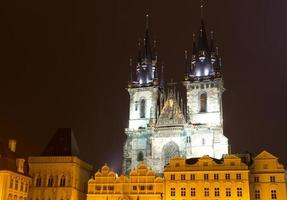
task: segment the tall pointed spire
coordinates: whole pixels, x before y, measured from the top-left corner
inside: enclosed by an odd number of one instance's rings
[[[190,74],[189,66],[188,57],[188,53],[186,49],[185,51],[185,80],[188,80],[189,78],[189,72]]]
[[[147,63],[151,63],[152,59],[153,55],[152,57],[152,52],[151,48],[149,32],[149,16],[147,13],[146,18],[146,23],[144,41],[143,58],[146,63],[147,65]]]
[[[203,51],[208,51],[208,43],[206,31],[205,29],[203,12],[204,8],[204,2],[205,1],[201,0],[200,6],[201,12],[201,23],[199,36],[198,45],[198,50]]]
[[[161,72],[160,77],[161,75],[160,79],[161,77],[160,81],[160,84],[161,88],[164,88],[164,63],[162,63],[161,68]]]

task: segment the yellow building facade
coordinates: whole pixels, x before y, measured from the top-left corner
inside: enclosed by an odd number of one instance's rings
[[[122,175],[118,176],[105,164],[99,171],[95,173],[94,177],[90,179],[88,185],[88,189],[87,200],[143,200],[159,200],[163,199],[163,195],[164,189],[163,179],[155,174],[151,169],[148,169],[146,165],[142,163],[138,167],[137,169],[131,171],[129,176]]]
[[[249,183],[249,173],[248,166],[242,162],[240,158],[233,155],[228,155],[222,160],[213,159],[208,156],[204,156],[198,159],[196,158],[186,160],[179,157],[173,158],[165,168],[164,172],[165,188],[165,200],[185,199],[198,200],[219,199],[232,200],[230,199],[243,200],[250,200]]]
[[[276,199],[281,200],[286,200],[286,174],[283,165],[278,162],[278,158],[266,151],[263,151],[253,159],[253,163],[250,167],[250,180],[251,200],[272,200]]]
[[[1,143],[0,146],[0,200],[28,200],[28,196],[29,188],[31,181],[31,177],[28,176],[24,165],[25,161],[24,159],[15,159],[16,144],[16,140],[9,140],[9,146]],[[11,146],[11,144],[12,143],[15,145]]]

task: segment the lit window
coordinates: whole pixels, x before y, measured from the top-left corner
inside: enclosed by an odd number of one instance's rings
[[[271,199],[277,199],[277,194],[276,190],[271,190]]]
[[[186,196],[186,188],[181,188],[181,196]]]
[[[140,118],[145,118],[146,103],[145,99],[142,99],[140,103]]]
[[[195,188],[191,188],[191,195],[192,197],[196,196],[196,189]]]
[[[209,196],[209,188],[204,188],[204,196],[207,197]]]
[[[171,196],[175,196],[176,192],[175,194],[175,188],[171,188],[170,191],[171,193],[170,194]]]
[[[175,180],[175,174],[171,174],[170,178],[171,180]]]
[[[231,188],[226,188],[226,197],[231,197]]]
[[[225,178],[226,180],[230,180],[230,174],[225,174]]]
[[[214,196],[219,197],[220,195],[219,188],[215,188],[214,191]]]
[[[275,182],[275,176],[270,176],[270,182]]]
[[[195,174],[191,174],[190,176],[190,180],[195,180]]]
[[[200,112],[206,112],[207,110],[207,94],[206,93],[202,93],[200,96]]]
[[[208,180],[209,179],[208,174],[204,174],[204,180]]]
[[[181,174],[181,180],[185,180],[185,174]]]
[[[214,174],[214,180],[219,180],[219,174]]]
[[[258,200],[260,199],[260,191],[259,190],[255,190],[255,199]]]
[[[242,197],[242,188],[237,188],[237,197]]]
[[[239,173],[237,174],[236,175],[236,180],[241,180],[241,174]]]
[[[65,187],[65,184],[66,180],[64,175],[63,175],[60,180],[60,185],[61,187]]]

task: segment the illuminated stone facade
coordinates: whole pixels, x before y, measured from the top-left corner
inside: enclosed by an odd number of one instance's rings
[[[163,194],[164,190],[163,185],[163,180],[161,177],[157,177],[154,172],[150,169],[148,169],[146,165],[142,163],[138,167],[138,168],[132,171],[129,176],[121,175],[119,176],[114,172],[106,165],[103,166],[100,171],[96,172],[93,178],[90,179],[88,185],[88,191],[87,200],[140,200],[159,200],[163,199]]]
[[[159,70],[155,49],[151,47],[149,30],[147,25],[143,46],[139,48],[138,58],[136,68],[135,79],[132,74],[128,89],[130,97],[129,122],[129,127],[124,130],[127,137],[124,147],[123,158],[123,171],[127,174],[140,163],[144,162],[150,167],[154,169],[156,173],[162,173],[164,167],[172,157],[179,156],[186,158],[200,157],[206,155],[220,159],[224,155],[229,153],[228,139],[223,135],[223,126],[222,95],[224,91],[221,69],[221,60],[217,49],[216,51],[213,44],[213,32],[208,42],[204,24],[202,21],[198,38],[198,45],[196,45],[194,39],[192,57],[190,61],[186,53],[186,74],[183,83],[186,91],[181,95],[187,98],[183,100],[176,89],[175,85],[167,87],[163,79],[163,69]]]
[[[90,177],[92,169],[92,166],[83,161],[78,158],[79,154],[75,139],[71,129],[58,129],[57,131],[41,156],[33,157],[29,157],[29,173],[31,177],[33,177],[32,183],[29,195],[30,200],[85,200],[87,191],[87,183]]]
[[[15,159],[16,144],[16,140],[9,140],[9,146],[4,144],[0,144],[0,200],[28,200],[29,187],[31,183],[31,177],[27,173],[25,165],[24,166],[25,160],[23,159]]]

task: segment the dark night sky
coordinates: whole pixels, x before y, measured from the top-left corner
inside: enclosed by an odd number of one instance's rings
[[[0,1],[0,139],[14,138],[18,140],[18,150],[21,156],[39,155],[58,127],[72,127],[77,138],[83,159],[95,165],[96,169],[107,161],[114,169],[119,169],[125,136],[123,128],[127,126],[128,114],[128,94],[126,89],[129,73],[128,60],[130,55],[136,56],[138,38],[144,36],[145,14],[149,13],[153,39],[158,40],[160,60],[165,62],[167,79],[182,80],[184,69],[184,49],[191,50],[192,32],[198,32],[200,16],[199,0],[187,0],[173,1],[155,0],[137,1],[133,0],[85,1],[78,0],[22,1]],[[286,92],[287,82],[287,24],[286,0],[209,0],[204,16],[208,31],[214,29],[223,60],[226,91],[224,95],[224,132],[231,144],[233,152],[243,152],[248,151],[256,153],[261,150],[265,149],[278,156],[281,162],[287,164],[285,135],[286,131],[287,96]]]

